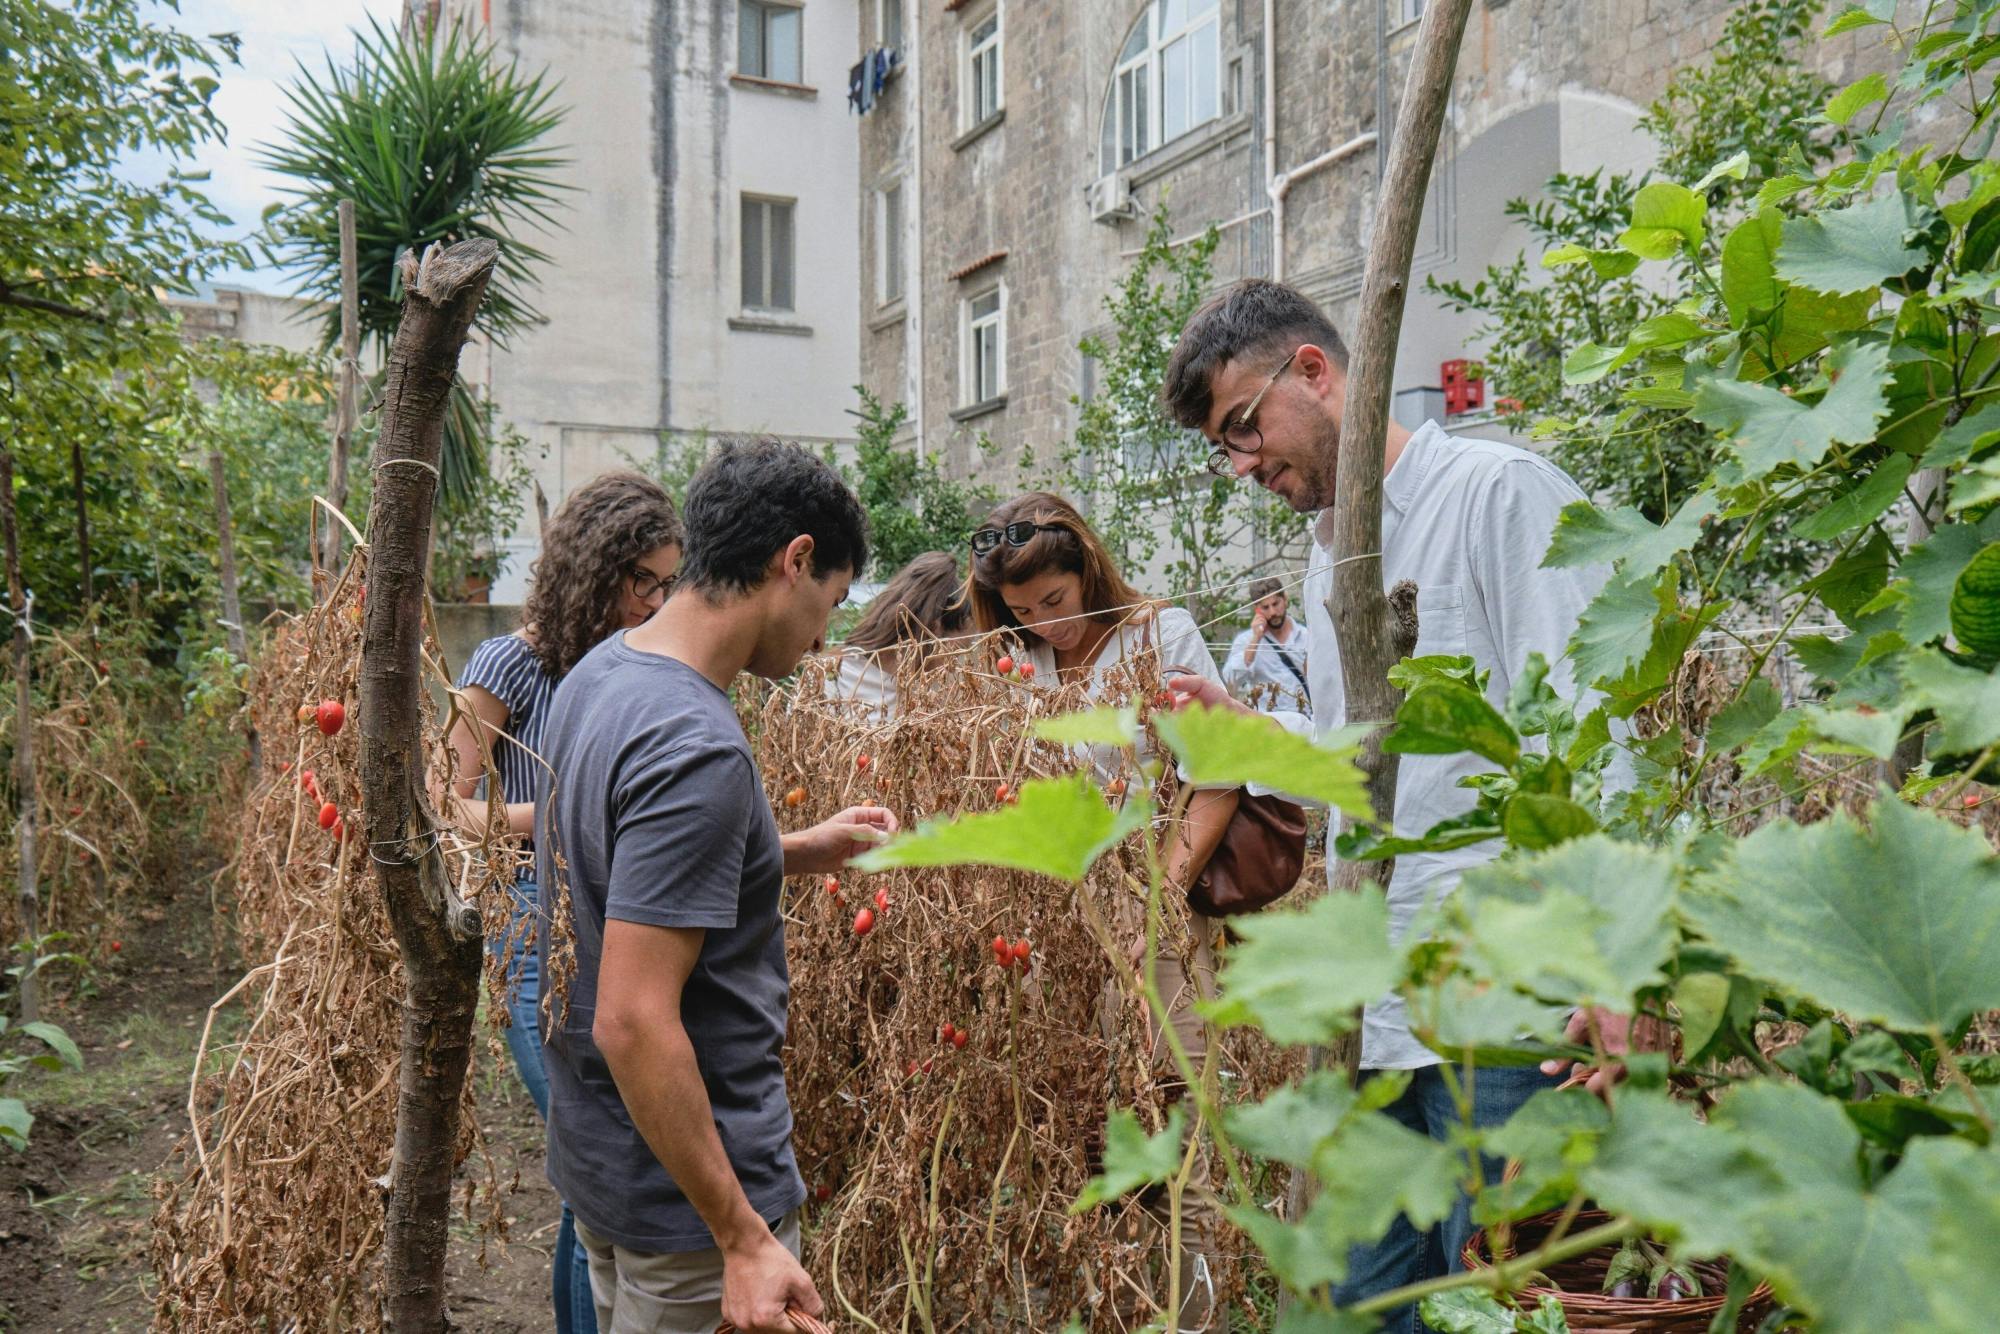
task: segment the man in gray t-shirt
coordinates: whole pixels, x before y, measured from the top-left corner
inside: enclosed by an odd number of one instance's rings
[[[826,464],[798,448],[765,443],[723,449],[691,482],[686,509],[687,553],[674,594],[647,623],[602,642],[561,683],[549,713],[544,747],[554,774],[537,829],[543,909],[574,941],[575,975],[543,1015],[550,1097],[548,1176],[572,1209],[590,1260],[593,1297],[605,1333],[709,1334],[726,1318],[747,1334],[786,1330],[787,1305],[818,1315],[822,1303],[796,1257],[803,1185],[794,1161],[782,1057],[789,987],[780,906],[783,875],[831,871],[898,824],[881,808],[853,808],[814,828],[781,837],[726,689],[742,670],[778,678],[821,643],[828,617],[867,558],[861,507]]]

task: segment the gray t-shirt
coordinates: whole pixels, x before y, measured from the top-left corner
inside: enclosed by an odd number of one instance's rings
[[[558,1000],[544,1019],[546,1068],[550,1094],[548,1177],[579,1219],[616,1245],[644,1252],[679,1252],[711,1248],[713,1237],[636,1129],[592,1035],[606,918],[665,927],[706,929],[705,944],[682,993],[682,1015],[730,1162],[752,1208],[774,1221],[805,1199],[790,1140],[792,1125],[782,1062],[789,984],[781,919],[782,861],[781,837],[735,713],[725,693],[683,662],[627,648],[622,631],[600,644],[568,674],[554,697],[544,738],[555,790],[540,806],[541,910],[557,912],[555,853],[566,859],[576,963],[566,1016]]]

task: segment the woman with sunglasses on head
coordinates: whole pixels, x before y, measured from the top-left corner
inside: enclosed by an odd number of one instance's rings
[[[895,574],[867,606],[864,613],[839,646],[837,670],[826,678],[826,695],[856,702],[873,723],[881,723],[894,714],[898,701],[898,675],[905,649],[922,662],[940,640],[963,634],[970,627],[970,614],[962,595],[962,584],[956,561],[949,552],[930,552],[917,556]]]
[[[681,559],[684,532],[671,499],[659,485],[635,473],[618,471],[596,478],[566,499],[545,527],[520,630],[481,642],[460,673],[458,689],[472,717],[459,716],[450,733],[458,776],[455,794],[462,802],[475,797],[480,781],[499,782],[509,836],[531,839],[542,772],[542,729],[550,702],[563,675],[608,634],[644,623],[665,601]],[[504,952],[511,1024],[505,1033],[519,1073],[544,1121],[549,1111],[539,1026],[539,934],[532,919],[538,887],[525,875],[513,885],[514,907],[509,932],[492,946]],[[570,1212],[565,1205],[554,1250],[552,1290],[558,1334],[595,1334],[596,1324],[585,1248],[577,1244]],[[461,823],[478,834],[485,832],[484,810],[461,807]]]
[[[1070,503],[1050,493],[1034,492],[1002,504],[971,537],[973,560],[967,587],[975,624],[981,631],[1016,630],[1035,686],[1083,684],[1093,696],[1134,668],[1147,680],[1181,675],[1222,683],[1199,627],[1187,610],[1147,600],[1123,578],[1100,538]],[[1192,1007],[1203,993],[1213,994],[1214,920],[1191,912],[1192,947],[1186,956],[1163,947],[1155,973],[1183,1048],[1198,1067],[1206,1054],[1206,1029]],[[1168,886],[1184,891],[1206,867],[1238,805],[1237,790],[1202,790],[1192,794],[1181,826],[1169,841],[1165,871]],[[1208,1262],[1214,1247],[1215,1215],[1191,1194],[1182,1197],[1182,1303],[1176,1328],[1186,1334],[1215,1327],[1217,1302]],[[1115,924],[1135,960],[1143,954],[1143,922],[1137,913]],[[1092,751],[1101,779],[1115,778],[1124,757],[1113,749]],[[1171,1069],[1169,1052],[1155,1031],[1153,1057],[1157,1070]]]

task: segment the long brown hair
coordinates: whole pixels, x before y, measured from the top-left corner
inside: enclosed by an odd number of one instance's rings
[[[1072,504],[1050,492],[1029,492],[996,507],[981,526],[1003,530],[1011,522],[1028,521],[1045,526],[1024,545],[1016,547],[1004,541],[986,554],[973,556],[967,588],[976,627],[986,632],[1020,625],[999,591],[1003,585],[1019,584],[1052,570],[1079,575],[1084,611],[1101,624],[1114,625],[1128,618],[1134,609],[1150,602],[1123,578],[1102,541]]]
[[[969,623],[968,609],[960,594],[960,579],[954,557],[945,551],[920,554],[897,572],[873,599],[844,641],[843,646],[874,653],[907,642],[916,645],[919,652],[927,651],[932,641],[962,632]]]
[[[560,680],[590,649],[621,626],[621,588],[639,559],[662,546],[684,544],[684,531],[670,495],[654,481],[632,471],[618,471],[600,475],[569,496],[551,517],[544,530],[542,554],[534,564],[524,614],[530,643],[546,673]]]

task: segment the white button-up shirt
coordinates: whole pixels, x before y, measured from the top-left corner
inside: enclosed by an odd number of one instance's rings
[[[1544,569],[1541,564],[1562,507],[1584,495],[1567,474],[1535,454],[1507,444],[1449,436],[1433,421],[1413,434],[1384,481],[1382,577],[1385,589],[1407,578],[1418,586],[1419,656],[1469,654],[1490,676],[1486,696],[1500,708],[1530,651],[1540,651],[1551,665],[1549,684],[1564,697],[1574,696],[1573,673],[1563,654],[1581,613],[1609,575],[1608,567]],[[1307,670],[1313,705],[1310,724],[1302,714],[1274,714],[1292,730],[1321,736],[1347,723],[1337,635],[1325,605],[1332,591],[1332,513],[1324,510],[1313,523],[1314,551],[1299,600],[1314,645]],[[1484,759],[1465,755],[1403,755],[1400,761],[1393,825],[1396,835],[1414,836],[1473,807],[1477,794],[1456,785],[1461,777],[1492,770]],[[1502,845],[1496,840],[1450,851],[1398,856],[1387,894],[1393,932],[1399,940],[1420,908],[1452,891],[1464,869],[1496,857]],[[1361,1065],[1365,1068],[1418,1068],[1444,1059],[1411,1035],[1403,1001],[1392,995],[1365,1007]]]
[[[1252,644],[1252,630],[1246,629],[1235,636],[1222,673],[1227,684],[1239,697],[1255,694],[1254,706],[1268,711],[1278,709],[1301,711],[1311,708],[1305,693],[1312,633],[1296,614],[1287,616],[1286,628],[1289,638],[1281,642],[1269,632],[1255,643],[1255,657],[1248,657]]]

